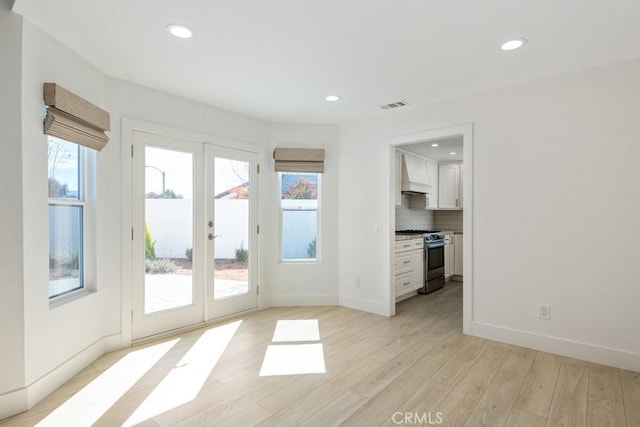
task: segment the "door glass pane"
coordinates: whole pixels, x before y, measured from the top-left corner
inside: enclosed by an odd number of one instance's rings
[[[83,205],[61,205],[49,204],[49,298],[55,297],[79,289],[83,287],[82,257],[83,251],[82,243],[83,239]]]
[[[249,242],[249,210],[250,166],[249,162],[228,159],[216,157],[214,164],[214,211],[215,215],[214,228],[209,230],[215,235],[214,244],[214,260],[215,266],[213,292],[214,299],[218,299],[247,294],[249,290],[249,276],[248,263],[250,251]]]
[[[145,314],[191,305],[194,300],[193,291],[194,281],[192,271],[193,225],[193,154],[168,149],[145,146],[145,220],[144,229],[145,237]]]

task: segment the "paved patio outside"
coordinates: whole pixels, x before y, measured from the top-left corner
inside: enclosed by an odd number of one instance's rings
[[[183,274],[145,274],[145,314],[147,314],[183,306],[188,305],[192,303],[192,276]],[[248,281],[221,279],[215,278],[214,300],[236,295],[248,293]]]
[[[145,314],[147,314],[188,305],[192,303],[192,276],[187,274],[145,274]],[[219,299],[235,295],[244,294],[248,292],[248,282],[245,280],[233,280],[216,278],[215,282],[214,299]],[[49,283],[49,293],[55,295],[75,289],[79,283],[77,278],[51,280]]]

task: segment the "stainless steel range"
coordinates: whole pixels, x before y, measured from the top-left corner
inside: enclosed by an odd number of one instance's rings
[[[425,240],[424,269],[425,285],[417,292],[425,294],[429,293],[444,287],[445,282],[444,271],[444,247],[445,249],[444,234],[438,230],[400,230],[395,232],[398,234],[409,235],[422,234]]]

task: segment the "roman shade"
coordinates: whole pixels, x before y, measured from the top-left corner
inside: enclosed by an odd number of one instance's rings
[[[273,154],[275,161],[275,171],[280,172],[313,172],[320,173],[324,172],[324,165],[325,149],[295,148],[286,148],[276,147]]]
[[[69,91],[54,83],[44,83],[44,102],[47,109],[44,124],[44,133],[70,141],[93,149],[100,150],[108,143],[109,139],[105,132],[110,130],[110,118],[109,113]]]

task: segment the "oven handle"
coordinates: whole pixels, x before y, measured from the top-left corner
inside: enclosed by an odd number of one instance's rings
[[[426,245],[427,249],[431,249],[435,248],[444,247],[445,245],[445,243],[444,242],[441,242],[437,243],[430,243]]]

